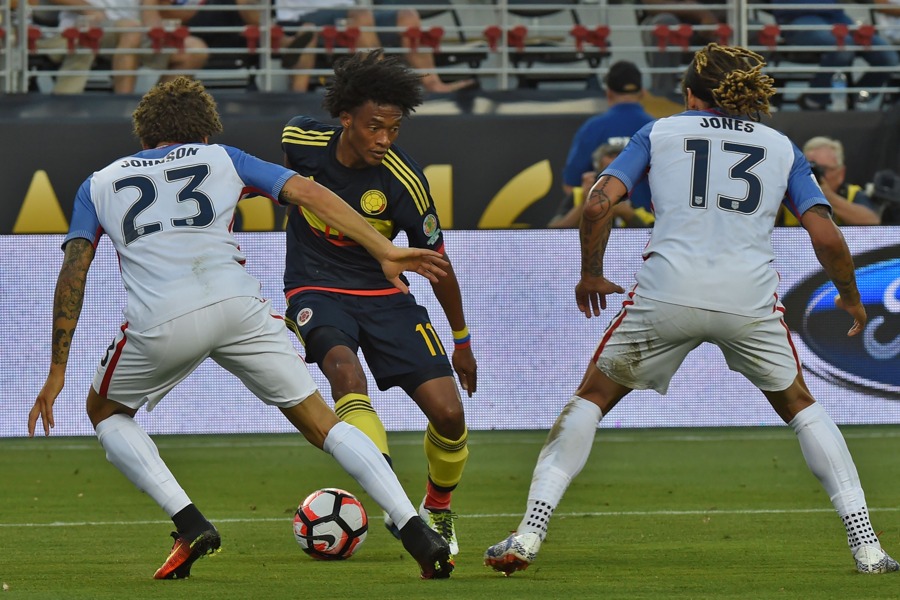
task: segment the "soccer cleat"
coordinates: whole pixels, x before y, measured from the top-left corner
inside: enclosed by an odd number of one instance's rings
[[[390,532],[392,536],[399,540],[401,539],[400,531],[387,512],[384,512],[384,524],[386,529]]]
[[[517,571],[526,569],[535,560],[541,544],[541,540],[538,534],[534,533],[517,534],[513,533],[504,540],[488,548],[484,556],[484,564],[508,576]]]
[[[420,517],[412,517],[400,531],[402,544],[409,554],[416,560],[420,567],[422,579],[440,579],[449,578],[455,566],[451,560],[449,546],[446,540],[432,529]]]
[[[459,549],[455,529],[454,522],[459,516],[447,509],[432,509],[424,507],[424,498],[419,508],[419,515],[429,526],[446,540],[450,549],[451,559],[459,553]]]
[[[877,546],[871,545],[865,545],[858,548],[854,553],[857,571],[861,573],[874,574],[893,572],[900,570],[900,564]]]
[[[215,528],[210,526],[212,528],[203,531],[192,538],[175,532],[170,533],[175,541],[168,557],[162,566],[154,573],[154,579],[183,579],[189,577],[192,564],[198,559],[208,554],[212,554],[219,551],[221,543],[219,534]]]

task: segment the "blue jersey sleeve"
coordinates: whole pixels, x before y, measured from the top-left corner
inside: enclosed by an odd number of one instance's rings
[[[620,180],[626,187],[630,194],[635,186],[645,175],[650,163],[650,133],[655,122],[651,122],[640,129],[630,140],[621,154],[603,171],[602,175],[612,176]]]
[[[280,165],[262,160],[243,151],[233,147],[223,145],[231,160],[239,176],[245,183],[277,201],[283,187],[288,180],[297,173]]]
[[[793,150],[794,154],[792,167],[789,173],[787,191],[783,203],[794,215],[799,220],[804,213],[815,205],[822,204],[831,208],[812,172],[808,161],[800,149],[794,145]]]
[[[87,178],[80,186],[76,194],[69,231],[62,244],[63,249],[69,241],[76,238],[83,238],[88,240],[96,247],[102,230],[94,203],[91,198],[91,178]]]

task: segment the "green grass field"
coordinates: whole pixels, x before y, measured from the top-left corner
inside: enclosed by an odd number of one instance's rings
[[[517,526],[544,432],[472,432],[466,475],[454,498],[461,552],[451,580],[420,581],[415,564],[381,525],[381,511],[329,457],[304,443],[299,435],[156,437],[161,453],[199,508],[216,523],[223,537],[223,552],[196,563],[190,580],[158,582],[150,578],[170,549],[171,523],[150,498],[140,493],[108,462],[94,438],[0,439],[0,577],[8,598],[89,599],[117,598],[260,598],[471,599],[651,598],[658,599],[741,598],[865,599],[900,598],[900,574],[866,576],[855,573],[843,529],[823,490],[807,469],[792,431],[786,428],[739,429],[600,430],[588,466],[573,483],[556,514],[538,560],[527,570],[507,579],[481,565],[482,552]],[[309,491],[328,486],[344,487],[359,495],[371,515],[370,533],[360,552],[347,562],[323,563],[305,556],[292,537],[291,522],[295,506]],[[889,553],[900,555],[900,454],[897,450],[900,427],[843,427],[858,465],[876,530]],[[391,434],[392,450],[399,477],[416,505],[425,489],[421,434]]]

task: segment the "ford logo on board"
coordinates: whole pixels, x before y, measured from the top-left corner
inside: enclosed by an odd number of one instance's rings
[[[855,256],[857,284],[868,315],[868,322],[863,332],[855,337],[847,337],[846,333],[852,324],[847,313],[834,305],[837,290],[824,273],[820,271],[790,290],[783,299],[786,310],[785,320],[789,326],[813,354],[812,360],[804,360],[804,366],[815,375],[836,383],[873,394],[900,399],[900,257],[900,247],[894,246]]]

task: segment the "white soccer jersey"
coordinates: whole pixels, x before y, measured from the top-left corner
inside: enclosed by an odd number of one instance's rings
[[[148,150],[119,159],[87,179],[77,192],[70,229],[64,243],[74,238],[86,238],[96,246],[102,233],[109,236],[118,254],[122,278],[128,295],[124,315],[132,330],[143,331],[181,315],[226,299],[241,296],[260,296],[260,283],[242,267],[245,260],[231,231],[236,206],[242,195],[250,190],[277,198],[285,182],[296,173],[281,166],[263,161],[234,148],[221,145],[183,144]]]
[[[303,16],[319,10],[337,10],[354,8],[355,2],[352,0],[277,0],[275,3],[276,15],[276,19],[280,22],[284,21],[288,22],[301,21]]]
[[[78,11],[70,10],[64,10],[59,12],[59,30],[62,31],[69,27],[78,26],[78,20],[82,15],[81,11],[85,8],[92,8],[93,10],[104,11],[108,20],[113,21],[128,19],[141,21],[140,0],[84,0],[87,7],[81,6]]]
[[[635,135],[622,153],[603,173],[620,179],[630,189],[647,173],[656,220],[649,243],[644,252],[645,262],[636,276],[638,295],[665,302],[749,316],[762,316],[772,312],[779,275],[769,266],[775,257],[769,240],[782,201],[796,214],[801,214],[816,204],[828,204],[800,150],[783,134],[763,124],[728,116],[713,110],[686,112],[650,123]]]

